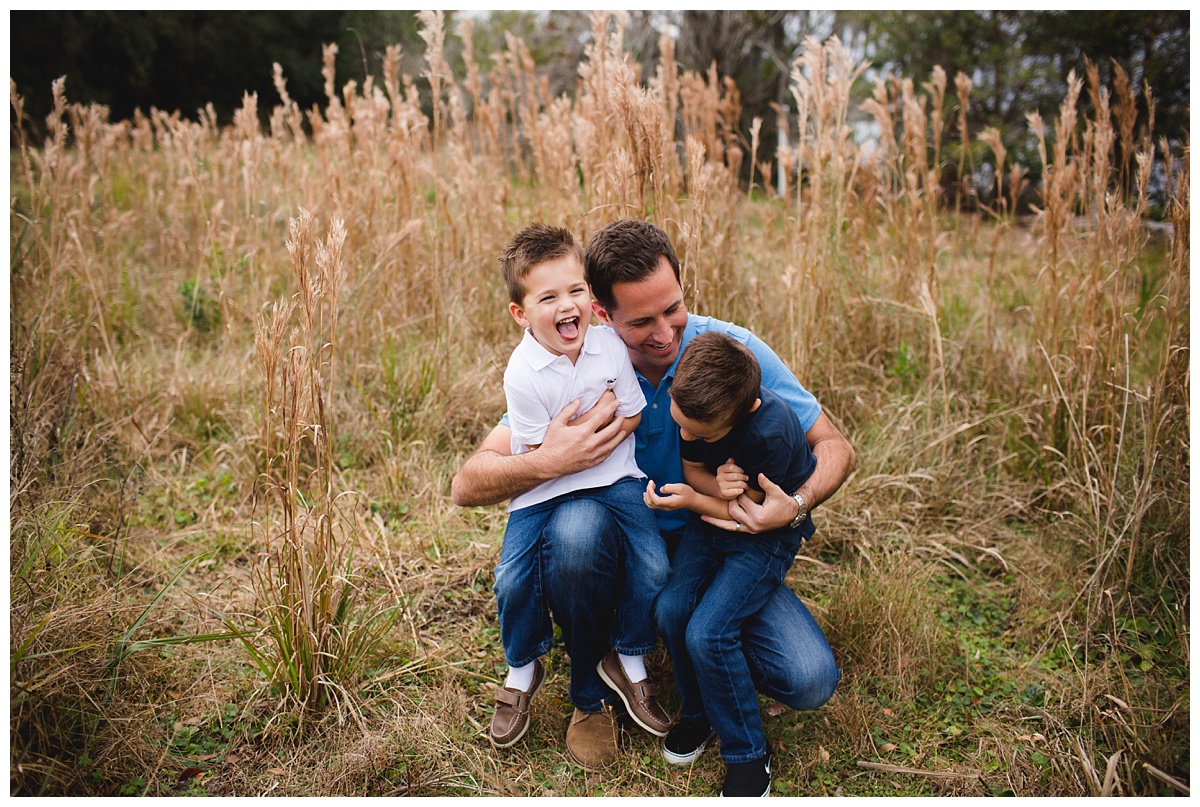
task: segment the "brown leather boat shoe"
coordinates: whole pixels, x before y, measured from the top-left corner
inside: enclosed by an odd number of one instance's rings
[[[493,717],[489,728],[489,740],[494,747],[500,749],[512,746],[524,736],[529,726],[531,699],[545,681],[545,670],[540,660],[535,660],[534,678],[529,690],[523,691],[508,687],[497,687],[496,692],[496,704]]]
[[[645,730],[658,737],[665,737],[673,726],[673,722],[657,700],[657,689],[648,679],[636,682],[630,681],[623,668],[615,650],[609,652],[597,666],[597,671],[606,684],[618,694],[632,719]]]

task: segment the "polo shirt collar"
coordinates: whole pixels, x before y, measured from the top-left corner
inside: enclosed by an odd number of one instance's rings
[[[530,329],[526,328],[520,347],[528,363],[535,371],[539,371],[549,366],[562,357],[546,349],[533,335]],[[596,354],[602,350],[593,334],[597,327],[590,324],[585,332],[581,353]]]

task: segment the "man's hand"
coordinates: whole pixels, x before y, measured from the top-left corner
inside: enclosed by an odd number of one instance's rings
[[[672,511],[687,508],[695,496],[695,490],[685,483],[673,483],[664,485],[661,491],[662,495],[656,492],[654,480],[649,480],[644,495],[644,500],[647,506],[657,510]]]
[[[625,420],[624,416],[615,416],[619,404],[614,394],[607,389],[595,406],[582,416],[574,417],[580,406],[579,400],[571,402],[551,421],[539,450],[548,466],[559,471],[553,476],[562,476],[596,466],[608,458],[627,435],[621,427]]]
[[[721,529],[756,534],[788,525],[796,516],[798,509],[797,502],[764,474],[759,473],[758,480],[765,495],[763,504],[757,504],[744,493],[728,503],[729,519],[720,519],[702,515],[703,520]]]
[[[725,463],[717,469],[716,478],[719,490],[722,498],[728,500],[736,499],[746,491],[748,478],[740,467],[730,457]]]
[[[512,429],[506,425],[497,425],[485,439],[477,451],[468,458],[453,479],[451,487],[452,500],[459,506],[483,506],[505,501],[532,489],[543,482],[592,467],[605,460],[628,434],[623,428],[625,417],[615,417],[618,405],[615,396],[606,392],[597,404],[582,417],[572,420],[579,408],[579,400],[568,404],[551,422],[538,450],[513,455],[511,448]]]
[[[856,452],[823,411],[805,436],[817,461],[816,469],[797,491],[803,495],[810,512],[832,495],[852,473],[856,465]],[[756,504],[746,492],[728,503],[729,519],[705,517],[705,521],[725,530],[757,533],[786,526],[794,519],[798,511],[798,504],[791,496],[792,491],[784,491],[763,475],[759,474],[758,480],[765,496],[761,504]]]

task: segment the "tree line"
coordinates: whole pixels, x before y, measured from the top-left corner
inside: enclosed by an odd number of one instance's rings
[[[754,118],[761,118],[759,160],[772,161],[780,108],[788,103],[790,65],[808,37],[838,36],[873,64],[866,78],[891,72],[921,85],[939,65],[952,80],[961,72],[974,85],[965,121],[972,132],[995,126],[1016,160],[1035,163],[1025,115],[1035,109],[1052,118],[1064,95],[1069,70],[1083,77],[1090,60],[1105,84],[1111,84],[1118,66],[1129,78],[1139,99],[1139,121],[1148,121],[1145,87],[1153,99],[1155,133],[1177,143],[1187,134],[1190,114],[1190,16],[1188,11],[685,11],[631,11],[624,33],[626,45],[642,65],[644,78],[652,77],[663,30],[676,40],[676,60],[683,69],[732,77],[740,93],[742,135],[749,132]],[[11,11],[11,77],[29,115],[28,125],[37,133],[51,107],[50,82],[65,74],[68,101],[106,104],[115,120],[152,107],[193,117],[210,102],[222,123],[230,120],[245,91],[258,93],[260,111],[273,107],[272,63],[281,63],[291,96],[305,109],[324,100],[322,44],[337,43],[337,86],[372,75],[379,81],[386,46],[402,45],[402,70],[420,83],[425,49],[413,11],[75,11]],[[580,58],[591,35],[591,14],[584,11],[495,11],[475,16],[475,52],[486,75],[489,57],[504,50],[511,35],[524,41],[553,95],[574,92]],[[462,71],[462,42],[452,36],[446,43],[451,65]],[[450,13],[450,31],[465,12]],[[869,80],[858,88],[864,98],[871,92]]]

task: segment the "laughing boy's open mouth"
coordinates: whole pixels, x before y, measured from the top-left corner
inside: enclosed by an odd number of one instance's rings
[[[579,317],[575,316],[556,323],[556,328],[559,334],[565,339],[572,340],[578,337],[579,331]]]

